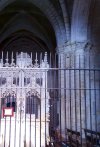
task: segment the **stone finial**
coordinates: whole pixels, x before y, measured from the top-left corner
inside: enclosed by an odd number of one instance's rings
[[[47,63],[47,52],[45,52],[44,61],[45,62]]]
[[[3,67],[3,50],[2,52],[2,56],[0,62],[0,67]]]
[[[8,57],[8,53],[7,51],[6,60],[5,66],[9,66],[8,60],[9,61]]]
[[[15,66],[13,55],[13,51],[12,53],[11,64],[11,66]]]
[[[47,52],[45,52],[44,61],[45,66],[47,66],[48,62],[47,61]]]
[[[37,56],[37,52],[36,55],[34,67],[37,68],[39,67]]]

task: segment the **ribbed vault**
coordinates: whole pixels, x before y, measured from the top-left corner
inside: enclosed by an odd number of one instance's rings
[[[3,44],[2,42],[4,42],[12,38],[10,37],[12,36],[16,38],[14,35],[16,35],[16,32],[19,33],[20,38],[24,37],[25,34],[25,36],[29,37],[27,36],[31,33],[32,34],[34,39],[32,40],[31,39],[31,43],[33,41],[35,44],[34,40],[39,40],[42,47],[41,41],[44,45],[45,43],[45,49],[54,50],[56,46],[56,40],[55,33],[52,26],[49,21],[43,13],[37,7],[32,4],[28,3],[24,3],[24,7],[23,4],[23,2],[17,1],[8,5],[1,11],[0,16],[2,18],[2,22],[0,24],[0,35],[1,33],[0,43]],[[20,35],[22,31],[23,31],[23,35],[20,36]],[[27,34],[26,36],[26,33],[26,32],[29,32],[31,32]],[[10,42],[12,42],[11,40]],[[9,44],[8,42],[7,44]],[[21,43],[21,40],[20,41]]]
[[[95,9],[97,9],[97,5],[99,8],[99,0],[87,0],[87,2],[78,0],[25,0],[27,1],[21,0],[4,0],[0,1],[0,20],[2,20],[0,23],[0,43],[1,43],[8,38],[17,32],[17,34],[23,30],[27,31],[32,33],[34,37],[37,41],[37,38],[43,42],[49,51],[53,52],[57,51],[62,52],[66,50],[67,50],[67,43],[72,42],[82,42],[90,40],[91,36],[88,40],[88,34],[90,33],[93,39],[95,36],[94,42],[97,42],[98,39],[96,39],[97,32],[95,32],[95,27],[96,29],[97,24],[98,24],[98,26],[97,31],[99,28],[99,23],[98,23],[97,22],[95,26],[95,20],[97,21],[99,18],[98,12]],[[94,32],[90,30],[91,29],[91,27]],[[92,12],[92,10],[95,10],[95,11]],[[91,20],[92,17],[92,22]]]

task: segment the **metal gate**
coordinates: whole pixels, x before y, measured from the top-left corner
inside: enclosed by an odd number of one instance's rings
[[[63,147],[96,147],[94,146],[99,147],[100,145],[100,56],[97,57],[95,54],[91,55],[83,53],[84,54],[79,55],[78,53],[77,55],[71,54],[65,54],[55,55],[55,65],[54,63],[52,70],[51,68],[51,73],[52,75],[50,80],[52,83],[51,105],[50,106],[51,111],[50,116],[51,114],[50,127],[50,132],[51,130],[50,137],[50,146]],[[57,107],[57,113],[55,110]],[[57,61],[58,63],[58,68],[57,65]]]
[[[96,146],[100,146],[100,66],[99,57],[86,55],[77,55],[77,56],[65,54],[55,55],[45,53],[43,54],[37,54],[33,55],[32,53],[29,54],[21,52],[15,56],[7,53],[6,58],[2,52],[0,66],[0,146],[3,147],[67,147],[69,146],[74,147],[89,146],[87,147]]]

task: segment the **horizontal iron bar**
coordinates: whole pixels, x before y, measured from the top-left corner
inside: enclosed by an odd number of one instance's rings
[[[28,89],[33,90],[37,89],[41,89],[54,90],[100,90],[100,88],[42,88],[36,87],[38,88],[29,87],[25,88],[27,87],[5,87],[6,91],[8,89],[12,89],[13,92],[13,89],[26,89],[27,90]],[[4,89],[4,87],[0,87],[0,90]]]
[[[17,70],[15,69],[22,70],[37,70],[41,72],[41,70],[91,70],[96,71],[94,70],[99,71],[100,71],[100,68],[33,68],[35,67],[31,68],[30,67],[28,68],[29,67],[24,68],[14,67],[0,67],[0,69],[3,69],[1,70],[6,69],[11,69],[9,70],[13,69]]]

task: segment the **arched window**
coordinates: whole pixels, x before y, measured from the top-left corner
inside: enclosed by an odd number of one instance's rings
[[[1,100],[2,107],[13,107],[15,113],[16,111],[16,96],[13,94],[9,94],[11,93],[8,94],[3,96]]]
[[[30,95],[26,97],[26,113],[29,114],[35,114],[35,117],[38,118],[38,113],[40,102],[39,98],[38,97],[33,95]]]

